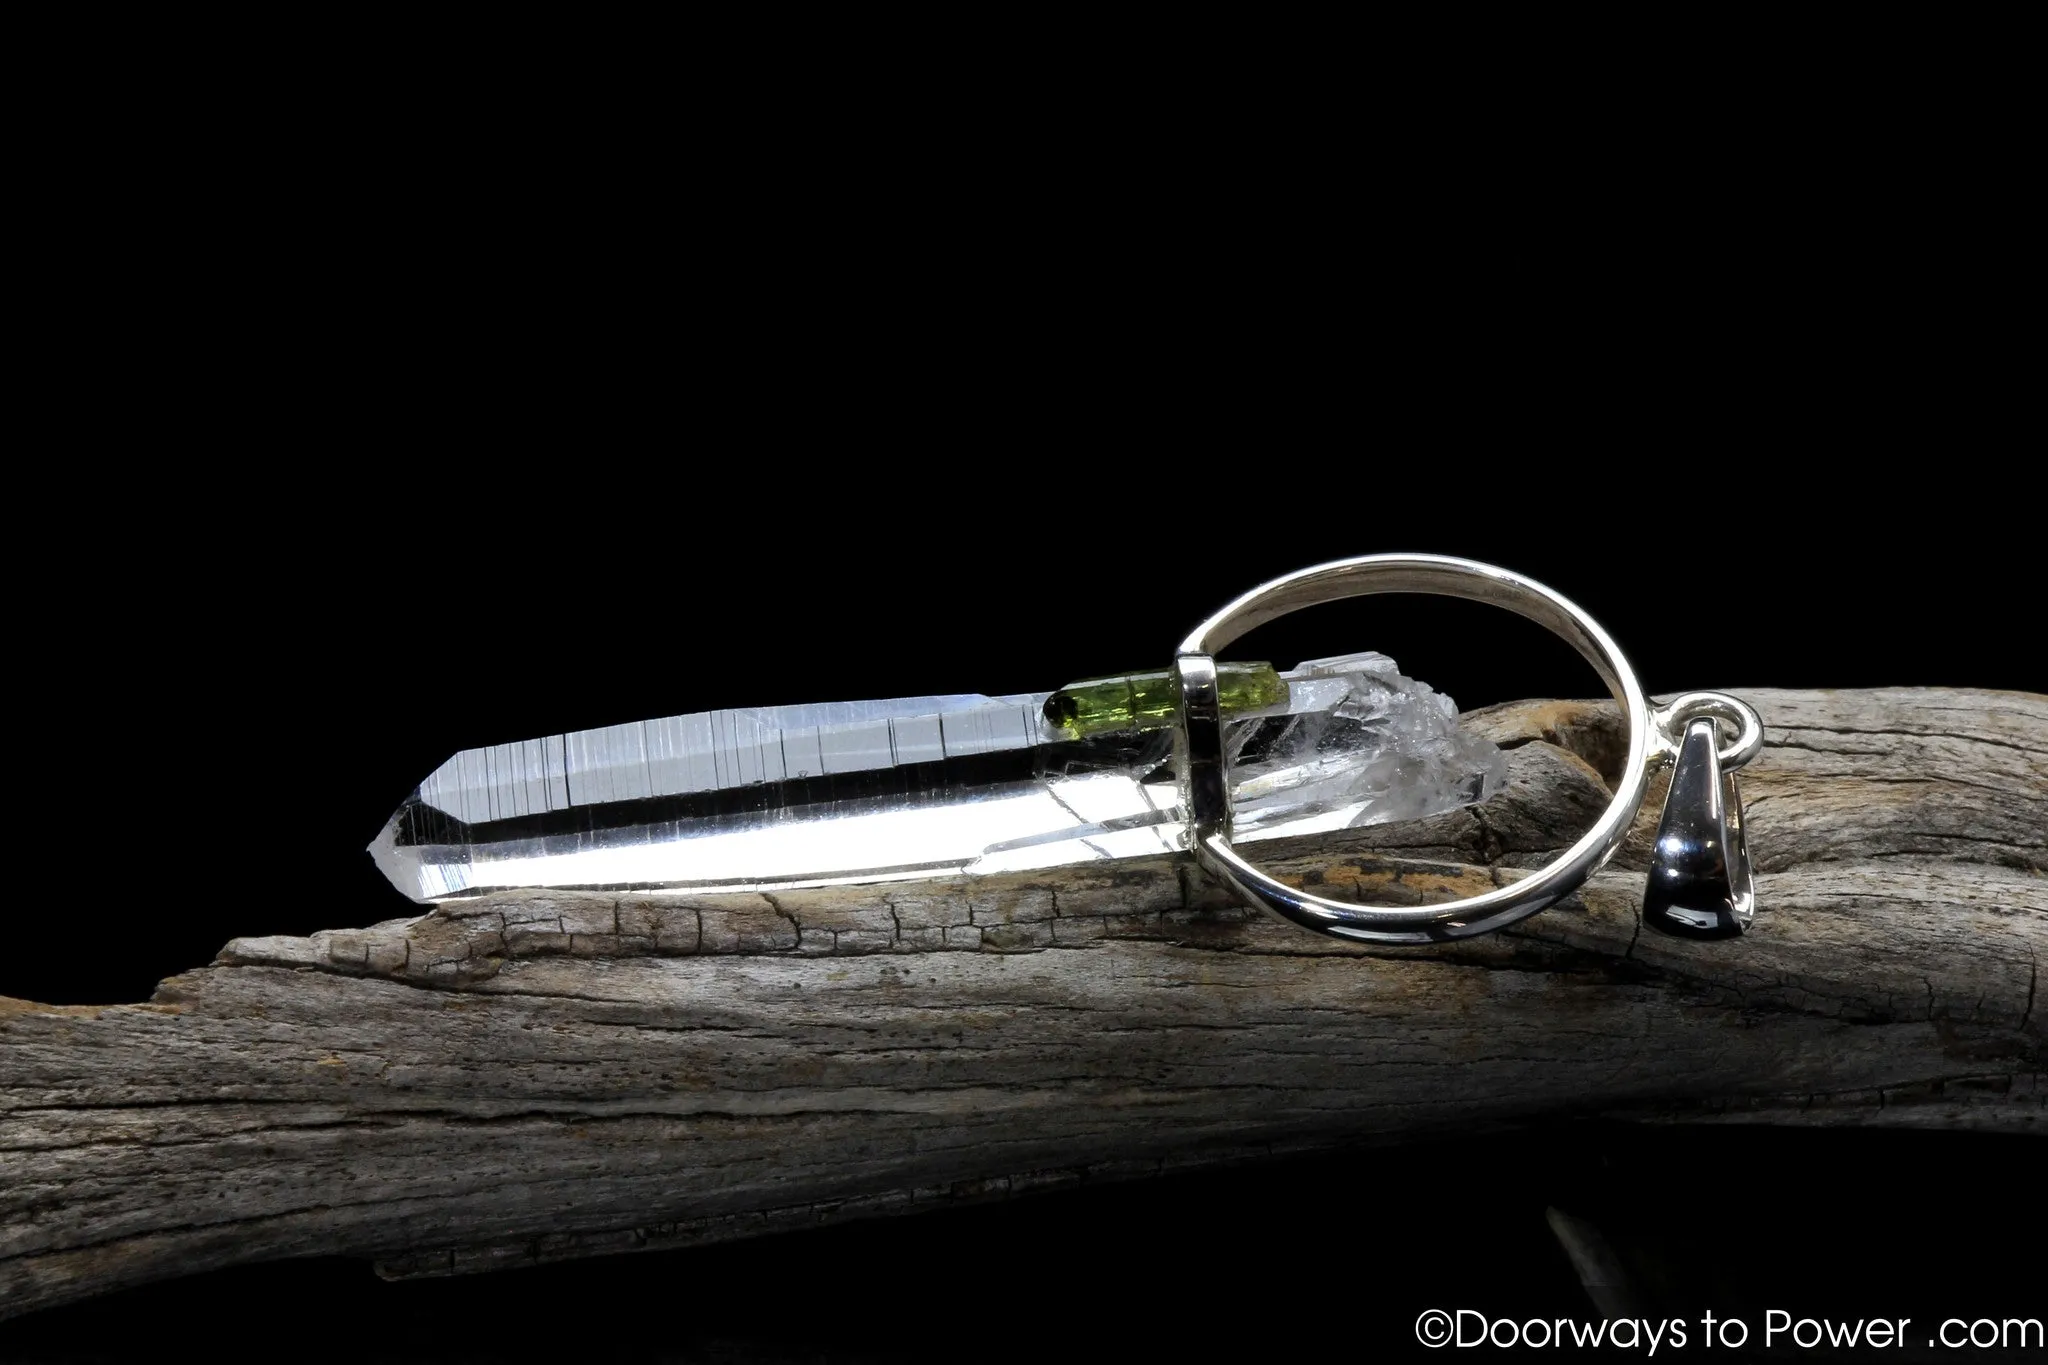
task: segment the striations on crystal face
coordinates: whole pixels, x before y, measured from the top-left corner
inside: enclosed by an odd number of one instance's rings
[[[1168,727],[1073,730],[1046,719],[1047,693],[997,697],[957,695],[705,712],[460,752],[427,777],[369,847],[379,867],[401,892],[421,902],[527,888],[590,888],[665,891],[764,889],[990,873],[1182,850],[1185,844]],[[1505,781],[1506,759],[1492,744],[1459,730],[1454,704],[1377,653],[1313,660],[1283,674],[1247,675],[1238,717],[1226,720],[1239,842],[1417,818],[1487,799]]]

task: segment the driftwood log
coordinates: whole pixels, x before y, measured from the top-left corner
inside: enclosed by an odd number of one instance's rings
[[[434,1274],[673,1245],[1287,1150],[1576,1113],[1665,1121],[1923,1125],[2040,1132],[2045,1105],[2037,974],[2048,925],[2048,697],[2015,693],[1750,691],[1769,728],[1769,747],[1742,775],[1759,866],[1759,920],[1741,941],[1703,944],[1637,934],[1636,903],[1657,788],[1626,849],[1576,897],[1507,932],[1454,946],[1405,951],[1345,946],[1251,914],[1171,860],[944,883],[668,901],[576,895],[457,905],[367,929],[231,942],[213,965],[164,981],[149,1004],[64,1008],[0,998],[0,1317],[198,1268],[319,1253],[375,1257],[388,1275]],[[1261,860],[1337,894],[1393,903],[1471,893],[1547,860],[1604,807],[1621,737],[1610,706],[1520,703],[1467,718],[1513,751],[1510,788],[1482,809],[1261,850]]]

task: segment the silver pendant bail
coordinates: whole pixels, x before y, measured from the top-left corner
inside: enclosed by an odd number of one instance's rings
[[[1654,714],[1668,742],[1676,740],[1672,778],[1653,848],[1642,904],[1643,921],[1666,933],[1694,939],[1719,939],[1739,936],[1750,925],[1755,911],[1754,876],[1746,840],[1743,808],[1733,769],[1748,761],[1761,745],[1761,727],[1746,704],[1717,694],[1693,694]],[[1742,723],[1745,732],[1730,750],[1723,752],[1716,716]]]

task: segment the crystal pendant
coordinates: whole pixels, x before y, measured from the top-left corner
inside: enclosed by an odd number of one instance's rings
[[[1179,851],[1185,842],[1172,759],[1172,699],[1158,696],[1162,675],[1136,674],[1038,694],[937,696],[699,713],[463,751],[426,778],[369,847],[379,867],[404,894],[421,902],[529,888],[678,891],[796,887],[1000,872]],[[1224,699],[1239,842],[1422,817],[1486,799],[1505,781],[1506,759],[1490,742],[1460,732],[1451,700],[1402,675],[1385,655],[1365,653],[1307,662],[1283,674],[1265,665],[1236,665]]]

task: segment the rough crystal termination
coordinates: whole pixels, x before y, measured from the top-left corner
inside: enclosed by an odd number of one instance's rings
[[[466,751],[434,771],[392,818],[369,850],[396,887],[418,901],[545,887],[679,891],[837,884],[1014,870],[1181,850],[1184,844],[1169,729],[1130,729],[1077,736],[1046,721],[1042,693],[1000,697],[955,695],[702,713]],[[1307,662],[1281,676],[1286,687],[1257,694],[1273,704],[1226,722],[1239,842],[1421,817],[1485,799],[1505,780],[1505,759],[1491,744],[1460,732],[1451,700],[1402,675],[1386,656],[1368,653]]]

